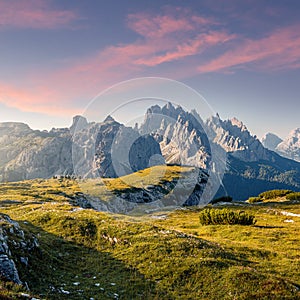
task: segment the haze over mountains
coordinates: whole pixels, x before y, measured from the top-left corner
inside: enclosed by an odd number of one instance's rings
[[[29,129],[28,125],[21,123],[0,123],[0,181],[15,181],[36,178],[48,178],[55,175],[78,174],[84,177],[100,176],[105,177],[119,177],[151,166],[163,164],[177,164],[194,166],[209,172],[211,176],[223,175],[219,170],[226,166],[226,171],[223,179],[219,178],[221,187],[216,196],[229,194],[238,200],[244,200],[265,190],[279,188],[300,189],[300,163],[283,157],[272,151],[272,149],[283,155],[297,160],[300,156],[300,130],[296,130],[284,141],[280,142],[279,138],[269,134],[261,143],[256,136],[252,136],[244,124],[235,118],[228,120],[223,120],[218,116],[213,116],[204,122],[196,111],[187,112],[180,107],[175,107],[169,103],[163,107],[156,105],[148,109],[143,123],[133,128],[124,126],[109,116],[101,123],[89,123],[84,117],[76,116],[70,128],[56,128],[48,132]]]

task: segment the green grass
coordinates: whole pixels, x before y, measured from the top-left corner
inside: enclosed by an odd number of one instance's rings
[[[263,202],[263,199],[260,197],[249,197],[249,198],[246,202],[250,203],[250,204]]]
[[[256,221],[254,215],[249,214],[244,211],[235,211],[224,208],[222,209],[203,209],[199,214],[200,224],[203,225],[254,225]]]
[[[259,195],[260,198],[265,199],[271,199],[283,197],[293,192],[290,190],[269,190],[271,191],[266,191],[260,194]]]
[[[299,201],[300,199],[300,192],[294,192],[289,194],[285,197],[289,200],[295,200]]]
[[[139,191],[141,189],[146,189],[153,186],[159,187],[163,187],[167,182],[174,183],[180,178],[188,175],[196,169],[193,167],[171,166],[161,165],[163,166],[156,166],[139,171],[135,173],[118,178],[93,179],[85,180],[81,180],[80,185],[81,189],[92,196],[101,197],[101,199],[109,201],[115,193],[126,193]]]
[[[71,180],[60,181],[51,179],[27,181],[15,183],[0,184],[0,212],[7,214],[19,222],[24,231],[36,235],[40,243],[40,253],[30,256],[28,269],[17,263],[22,280],[27,282],[30,288],[30,293],[41,299],[126,299],[300,299],[299,287],[300,283],[300,240],[299,236],[300,218],[283,216],[281,210],[300,214],[300,205],[295,202],[268,202],[257,205],[245,204],[241,206],[225,205],[232,211],[243,211],[255,216],[257,222],[254,226],[228,225],[201,226],[199,220],[200,208],[189,208],[140,217],[107,214],[88,209],[78,209],[70,204],[71,200],[80,190],[76,182]],[[0,293],[16,299],[21,292],[27,292],[2,280],[0,286]],[[173,180],[177,175],[179,170],[173,169],[173,173],[165,173],[163,180]],[[115,178],[115,185],[109,179],[112,189],[127,188]],[[154,184],[146,174],[141,172],[145,179],[143,185]],[[285,219],[293,219],[294,223],[285,223]],[[93,188],[97,184],[86,181]],[[70,292],[65,295],[62,290]]]

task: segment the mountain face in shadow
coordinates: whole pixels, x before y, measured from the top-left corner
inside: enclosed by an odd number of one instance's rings
[[[285,158],[270,150],[265,148],[256,136],[251,135],[246,126],[241,122],[235,118],[230,120],[223,121],[218,117],[211,117],[206,123],[207,128],[210,135],[210,139],[226,151],[227,155],[227,170],[224,175],[222,184],[216,196],[230,195],[238,200],[245,200],[266,190],[275,189],[300,189],[300,164],[296,161]]]

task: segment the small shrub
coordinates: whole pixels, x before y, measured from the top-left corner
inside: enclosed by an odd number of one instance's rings
[[[263,201],[261,197],[250,197],[247,201],[247,202],[253,204],[251,203],[255,203],[262,202]]]
[[[77,219],[67,216],[62,222],[62,227],[67,234],[67,235],[71,236],[84,237],[94,238],[97,232],[97,227],[94,222],[86,219]]]
[[[199,217],[201,225],[237,225],[235,224],[244,225],[251,225],[255,224],[255,217],[243,211],[235,211],[227,209],[203,209],[205,210],[201,211]]]
[[[265,199],[273,199],[279,197],[283,197],[293,192],[294,191],[288,190],[272,190],[264,192],[260,194],[259,193],[259,197]]]
[[[286,199],[289,200],[299,200],[300,202],[300,192],[293,192],[295,193],[291,193],[286,196]]]
[[[210,202],[211,204],[215,204],[221,202],[232,202],[233,198],[229,196],[223,196],[219,198],[217,198],[215,199]]]

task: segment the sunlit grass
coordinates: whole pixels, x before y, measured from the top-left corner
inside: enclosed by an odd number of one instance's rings
[[[300,203],[287,201],[279,202],[271,199],[262,204],[225,205],[232,210],[242,210],[255,216],[257,223],[253,226],[227,225],[217,225],[201,226],[199,220],[199,208],[179,209],[173,212],[162,212],[137,218],[130,216],[108,214],[89,209],[80,209],[71,204],[73,198],[81,192],[80,185],[75,180],[50,180],[27,181],[15,183],[0,184],[0,212],[8,214],[11,218],[17,220],[25,231],[35,234],[39,238],[41,253],[30,257],[30,264],[27,269],[17,262],[21,277],[29,285],[32,295],[45,299],[220,299],[299,299],[300,271],[300,218],[282,215],[282,211],[300,214]],[[107,190],[107,182],[116,190],[140,184],[144,188],[151,184],[163,184],[164,180],[174,180],[182,170],[172,166],[159,180],[155,181],[155,176],[161,173],[162,169],[145,170],[125,180],[117,179],[109,179],[105,184],[95,181],[85,181],[89,189],[95,188],[97,193]],[[21,293],[20,288],[1,282],[0,293],[16,297]],[[70,292],[65,295],[62,290]]]

